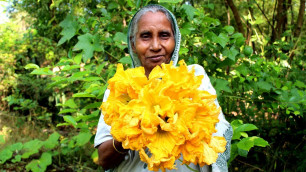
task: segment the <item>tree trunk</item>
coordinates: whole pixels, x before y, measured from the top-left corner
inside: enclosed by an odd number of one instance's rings
[[[283,5],[284,12],[283,13],[282,29],[282,33],[283,33],[287,30],[288,18],[287,16],[289,7],[287,4],[287,2],[284,2]],[[287,37],[286,38],[287,40]]]
[[[305,12],[305,0],[300,0],[300,5],[299,12],[297,20],[296,28],[294,33],[294,37],[299,37],[303,24],[303,19]]]
[[[233,13],[238,29],[238,31],[244,35],[245,37],[245,34],[241,18],[240,19],[240,15],[236,7],[233,2],[233,0],[225,0],[230,7]]]
[[[294,24],[294,13],[292,5],[292,0],[288,0],[288,10],[290,7],[291,15],[291,26],[295,25]]]
[[[276,20],[277,24],[275,29],[276,31],[276,39],[280,39],[280,38],[282,31],[282,26],[284,17],[282,16],[284,16],[284,12],[283,5],[285,3],[284,0],[278,0]]]
[[[227,2],[228,1],[225,1],[225,5],[227,10],[227,24],[230,25],[230,15],[229,6]]]
[[[271,28],[272,26],[272,31],[271,42],[270,40],[271,44],[275,41],[275,40],[277,36],[277,32],[274,27],[276,19],[275,18],[275,12],[277,4],[277,2],[279,1],[275,0],[274,11],[273,9],[272,19],[272,23]]]

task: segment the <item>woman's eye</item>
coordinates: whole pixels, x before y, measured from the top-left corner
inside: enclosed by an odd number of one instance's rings
[[[142,34],[140,37],[144,39],[146,39],[150,38],[150,35],[148,34]]]
[[[166,33],[162,33],[161,36],[161,38],[166,39],[170,37],[170,34]]]

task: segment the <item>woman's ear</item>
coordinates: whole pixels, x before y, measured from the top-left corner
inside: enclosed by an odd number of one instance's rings
[[[134,40],[132,36],[130,36],[129,40],[130,38],[131,47],[133,52],[136,53],[135,41]]]

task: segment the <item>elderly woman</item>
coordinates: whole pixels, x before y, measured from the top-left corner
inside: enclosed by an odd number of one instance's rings
[[[153,68],[158,65],[172,61],[175,66],[177,62],[180,43],[180,34],[176,20],[173,14],[162,6],[156,5],[149,5],[138,11],[133,18],[130,24],[128,32],[128,47],[133,63],[133,67],[144,66],[146,76],[148,76]],[[98,149],[99,159],[99,163],[105,170],[110,169],[115,171],[132,172],[149,171],[146,164],[140,160],[138,152],[130,150],[123,149],[122,144],[114,139],[110,133],[110,127],[103,121],[103,115],[101,115],[98,126],[97,133],[95,139],[95,145]],[[230,151],[230,142],[232,134],[232,130],[230,124],[226,121],[222,112],[219,113],[219,122],[216,126],[218,131],[213,135],[220,136],[224,136],[227,141],[226,151],[218,156],[217,162],[209,166],[200,167],[194,164],[190,164],[189,166],[194,169],[202,172],[207,171],[227,171],[227,160],[229,159]],[[187,68],[195,67],[195,75],[204,75],[201,85],[199,89],[208,91],[212,94],[216,94],[203,67],[196,65],[191,65]],[[191,171],[187,167],[181,164],[181,162],[177,159],[176,164],[177,169],[172,171],[181,171],[179,172]],[[106,101],[109,95],[109,89],[105,93],[103,101]],[[214,101],[219,107],[217,100]]]

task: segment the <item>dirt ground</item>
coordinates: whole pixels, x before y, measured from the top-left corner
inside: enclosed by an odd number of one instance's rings
[[[6,146],[17,142],[22,142],[22,143],[26,142],[35,138],[40,138],[40,140],[44,140],[48,138],[48,136],[52,130],[48,129],[48,125],[43,124],[39,121],[29,120],[29,117],[23,117],[17,116],[13,113],[9,113],[1,111],[0,112],[0,137],[4,138],[4,143],[0,141],[0,150],[4,149]]]

